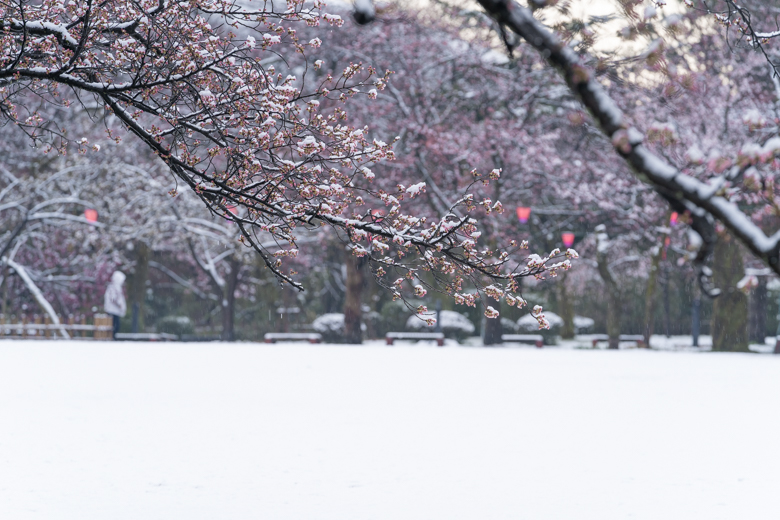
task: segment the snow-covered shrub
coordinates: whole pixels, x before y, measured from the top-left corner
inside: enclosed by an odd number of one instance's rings
[[[543,313],[550,325],[550,329],[540,329],[538,321],[530,314],[525,315],[516,322],[521,333],[534,334],[539,334],[543,336],[545,344],[556,344],[561,329],[563,325],[563,320],[560,316],[553,312],[544,310]]]
[[[576,334],[583,334],[591,332],[596,322],[591,318],[575,315],[573,322]]]
[[[441,325],[441,329],[445,336],[462,339],[473,334],[475,330],[475,326],[467,317],[460,313],[454,311],[442,310],[440,314]],[[436,324],[428,325],[425,320],[429,318],[436,319],[436,312],[430,311],[422,314],[410,316],[406,323],[406,328],[415,331],[432,332],[436,330]]]
[[[194,333],[194,326],[190,318],[186,316],[167,316],[157,320],[157,329],[158,333],[165,333],[174,334],[178,336]]]
[[[380,313],[380,319],[377,325],[376,329],[378,337],[384,337],[387,332],[397,332],[404,331],[408,313],[408,309],[401,300],[388,300],[382,307]]]
[[[502,317],[501,320],[501,324],[503,333],[516,333],[520,330],[518,324],[514,321],[510,319]]]
[[[539,331],[539,322],[531,314],[527,314],[519,319],[517,322],[518,327],[525,332],[535,332]],[[560,316],[553,312],[544,310],[543,313],[550,325],[550,330],[559,329],[563,326],[563,320]]]
[[[345,318],[343,313],[327,313],[316,318],[312,323],[313,330],[321,334],[324,342],[332,343],[336,343],[344,341],[345,331]],[[361,330],[366,332],[366,325],[361,322]]]
[[[382,337],[385,335],[378,331],[382,322],[382,317],[380,313],[375,311],[366,309],[364,307],[362,317],[362,323],[361,327],[366,331],[365,337],[370,338]]]

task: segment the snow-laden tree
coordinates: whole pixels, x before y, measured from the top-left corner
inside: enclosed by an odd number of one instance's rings
[[[415,170],[427,183],[428,197],[416,201],[430,211],[446,211],[448,204],[470,180],[469,170],[501,169],[500,178],[484,186],[476,186],[480,197],[499,200],[508,212],[478,212],[483,231],[477,243],[488,246],[522,237],[537,247],[551,249],[561,244],[561,231],[575,230],[580,238],[599,224],[608,225],[610,235],[621,237],[604,257],[623,266],[640,263],[636,249],[646,249],[659,238],[657,228],[669,214],[666,205],[649,186],[638,181],[618,156],[611,152],[612,145],[584,114],[580,104],[553,70],[531,49],[517,47],[511,59],[491,39],[493,24],[478,12],[464,18],[458,11],[445,10],[442,18],[409,10],[392,22],[357,28],[348,25],[323,37],[329,63],[356,59],[395,71],[386,91],[370,104],[356,101],[351,113],[360,120],[370,121],[385,132],[402,136],[395,148],[397,160],[375,168],[381,179],[393,179]],[[574,313],[563,275],[558,281],[558,305],[572,332]],[[486,343],[501,342],[500,320],[487,320],[483,339]],[[530,222],[520,225],[513,210],[520,205],[533,208]],[[621,95],[637,97],[628,87]]]
[[[47,111],[80,103],[91,110],[111,114],[104,122],[109,139],[122,139],[120,128],[134,134],[163,160],[185,186],[194,191],[212,212],[235,223],[245,244],[255,250],[277,277],[300,289],[300,285],[283,266],[283,257],[297,255],[296,231],[326,225],[342,230],[353,244],[353,253],[381,266],[376,271],[381,278],[384,268],[402,269],[411,280],[420,269],[448,275],[444,288],[462,302],[473,303],[476,295],[462,292],[464,277],[491,279],[495,295],[506,295],[515,302],[516,277],[546,271],[547,262],[560,256],[558,250],[535,259],[530,267],[510,257],[518,247],[483,249],[475,248],[476,220],[468,215],[473,209],[497,203],[461,193],[442,214],[425,216],[405,209],[409,201],[425,191],[425,181],[411,177],[391,191],[373,187],[371,166],[394,157],[391,139],[369,138],[369,128],[351,127],[341,103],[357,95],[375,97],[387,84],[389,74],[355,63],[328,75],[313,75],[322,62],[308,63],[304,54],[322,43],[317,37],[304,41],[298,37],[298,29],[322,24],[341,25],[341,18],[324,12],[322,3],[291,0],[281,5],[269,2],[252,3],[229,0],[146,1],[131,3],[115,0],[103,2],[46,0],[39,2],[0,2],[2,50],[0,66],[0,112],[32,137],[60,151],[68,139],[99,155],[98,144],[68,133],[67,123],[56,124]],[[476,180],[488,182],[499,173],[475,171]],[[392,284],[395,296],[401,297],[404,277]],[[385,207],[385,216],[378,222],[370,210]],[[565,259],[554,264],[554,269],[566,269],[569,264]],[[42,103],[19,103],[33,95]]]
[[[716,242],[715,221],[719,222],[776,272],[780,273],[780,233],[767,233],[751,219],[733,195],[740,192],[739,185],[749,170],[773,179],[775,172],[771,167],[776,153],[780,152],[780,139],[767,139],[763,142],[748,143],[733,160],[733,166],[702,179],[694,173],[677,166],[648,147],[648,136],[633,125],[632,117],[623,113],[631,108],[620,103],[601,82],[599,62],[593,61],[585,51],[579,52],[535,17],[531,9],[520,5],[511,0],[479,0],[482,7],[506,30],[514,32],[543,54],[546,60],[561,72],[569,88],[576,94],[598,123],[601,129],[611,140],[617,153],[629,164],[640,179],[650,184],[676,211],[690,215],[690,225],[704,241],[697,261],[703,275],[708,273],[704,263]],[[652,36],[653,19],[659,16],[660,2],[622,2],[622,10],[628,23],[626,34],[638,33]],[[667,47],[686,54],[687,22],[677,17],[678,30],[667,33],[665,37],[678,46],[667,44],[662,40],[655,39],[644,55],[651,58],[649,65],[664,63]],[[532,8],[545,8],[549,2],[533,1]],[[773,187],[766,203],[772,207],[775,193]]]
[[[751,139],[724,161],[725,167],[705,175],[675,163],[652,146],[652,130],[639,127],[640,117],[635,117],[633,100],[614,93],[610,86],[626,80],[615,73],[620,65],[640,60],[645,66],[645,73],[629,80],[637,86],[660,77],[666,82],[669,94],[680,88],[690,88],[691,74],[674,63],[682,61],[690,68],[699,69],[701,52],[693,46],[723,25],[729,32],[720,39],[724,50],[735,39],[758,51],[769,63],[768,75],[777,86],[776,53],[768,47],[778,35],[773,19],[765,15],[774,13],[777,9],[762,2],[737,3],[730,0],[712,1],[684,0],[682,13],[666,11],[666,2],[654,0],[620,0],[608,16],[576,18],[570,10],[572,3],[552,0],[528,0],[527,7],[513,0],[477,0],[483,9],[497,24],[498,31],[510,52],[518,45],[516,35],[540,52],[546,61],[560,72],[568,87],[589,112],[616,152],[643,182],[647,183],[679,213],[688,215],[690,227],[702,238],[696,262],[702,281],[706,281],[710,271],[705,264],[717,240],[716,222],[722,225],[776,273],[780,273],[780,233],[763,229],[753,220],[754,210],[743,203],[742,193],[752,190],[749,179],[763,179],[759,196],[766,211],[777,212],[775,186],[775,157],[780,151],[774,119],[758,117],[768,131]],[[619,40],[597,47],[598,29],[605,22],[622,25],[617,33]],[[369,11],[363,2],[355,5],[361,20],[371,19]],[[650,101],[649,112],[664,106],[664,100],[656,98]],[[756,89],[740,90],[743,85],[731,84],[731,89],[748,96]]]

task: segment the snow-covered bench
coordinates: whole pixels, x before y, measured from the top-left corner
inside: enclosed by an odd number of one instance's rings
[[[620,334],[619,337],[619,341],[632,341],[636,342],[639,347],[645,347],[644,336],[640,335],[628,335]],[[595,348],[599,342],[609,341],[609,336],[606,334],[598,334],[591,337],[592,341],[592,346]]]
[[[393,345],[395,340],[436,340],[438,346],[444,346],[444,334],[439,332],[388,332],[386,335],[386,341],[387,345]]]
[[[121,341],[175,341],[180,340],[178,336],[174,334],[164,333],[117,333],[114,340]]]
[[[529,343],[533,343],[538,348],[543,348],[543,336],[539,334],[505,334],[501,336],[503,343],[510,342]]]
[[[265,343],[275,343],[279,341],[307,341],[312,344],[321,343],[322,337],[319,333],[266,333],[264,336]]]

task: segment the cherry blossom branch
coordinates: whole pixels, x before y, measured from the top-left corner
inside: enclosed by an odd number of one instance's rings
[[[639,179],[648,183],[678,211],[689,211],[693,219],[692,228],[702,236],[704,243],[697,261],[701,275],[707,275],[703,262],[716,241],[713,217],[719,221],[758,257],[780,275],[780,232],[768,236],[732,202],[722,195],[710,185],[680,171],[651,152],[644,144],[644,134],[633,128],[628,128],[621,111],[606,91],[597,81],[593,72],[584,65],[583,59],[533,16],[530,10],[510,0],[478,0],[485,10],[498,22],[522,37],[543,55],[548,62],[561,72],[567,84],[599,123],[602,130],[611,140],[616,151],[632,168]]]
[[[759,31],[755,27],[751,10],[733,0],[722,0],[725,5],[722,9],[716,9],[712,7],[705,1],[700,2],[704,11],[713,15],[718,22],[728,30],[735,29],[741,37],[745,38],[747,45],[752,49],[760,51],[770,66],[774,77],[780,76],[780,63],[773,60],[764,45],[772,39],[780,37],[780,28],[773,31]],[[693,6],[692,0],[686,0],[686,4]]]

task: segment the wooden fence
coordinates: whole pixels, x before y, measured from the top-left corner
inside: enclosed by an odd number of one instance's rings
[[[24,314],[19,317],[13,315],[9,317],[0,314],[0,339],[64,339],[64,331],[70,339],[89,340],[113,340],[113,317],[106,314],[95,314],[89,323],[86,314],[78,317],[71,315],[66,319],[58,316],[60,324],[54,324],[48,315],[34,315],[30,317]]]

